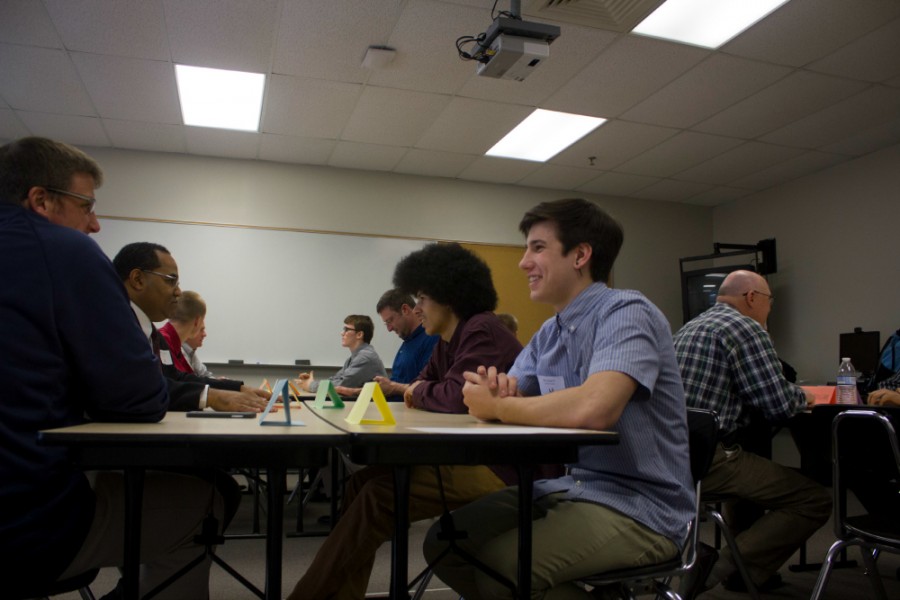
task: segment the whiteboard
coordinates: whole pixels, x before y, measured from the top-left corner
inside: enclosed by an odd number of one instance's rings
[[[372,343],[388,369],[401,342],[396,334],[387,332],[374,308],[382,293],[391,287],[394,267],[401,258],[423,247],[427,241],[196,224],[122,220],[101,218],[101,231],[92,236],[111,259],[127,243],[145,241],[165,245],[178,264],[181,289],[197,291],[207,302],[206,328],[208,335],[199,354],[204,362],[213,363],[239,359],[248,364],[293,365],[296,359],[309,359],[312,365],[342,365],[350,353],[339,344],[344,318],[351,313],[371,316],[376,328]]]

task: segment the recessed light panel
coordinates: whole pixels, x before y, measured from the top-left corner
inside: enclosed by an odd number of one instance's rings
[[[537,109],[489,150],[485,155],[541,162],[545,162],[604,123],[606,119],[540,109]]]
[[[185,125],[249,131],[258,131],[260,119],[265,78],[263,74],[180,65],[176,65],[176,79]]]
[[[713,49],[717,48],[742,32],[787,2],[787,0],[668,0],[661,5],[634,29],[634,33]]]

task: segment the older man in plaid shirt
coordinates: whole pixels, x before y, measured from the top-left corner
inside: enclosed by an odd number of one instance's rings
[[[829,519],[831,505],[830,494],[826,489],[793,470],[742,449],[734,440],[736,431],[747,423],[753,410],[772,423],[782,421],[803,410],[811,400],[802,389],[786,381],[770,338],[765,328],[773,297],[765,279],[756,273],[741,270],[730,273],[720,287],[715,305],[685,325],[674,337],[676,356],[680,366],[688,406],[714,410],[720,415],[720,440],[712,466],[702,484],[704,495],[748,499],[769,511],[747,529],[737,535],[736,541],[755,585],[762,590],[771,589],[782,583],[777,571],[804,542]],[[715,562],[709,561],[698,575],[698,591],[707,590],[723,580],[726,588],[739,590],[743,585],[727,548]]]

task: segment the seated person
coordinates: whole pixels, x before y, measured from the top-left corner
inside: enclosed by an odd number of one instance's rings
[[[426,334],[421,322],[421,316],[414,310],[415,302],[411,296],[396,289],[392,289],[385,292],[378,301],[376,309],[388,330],[396,333],[403,341],[394,358],[390,379],[379,376],[375,378],[389,401],[402,401],[404,393],[411,382],[418,376],[429,360],[439,336]]]
[[[826,522],[831,514],[831,494],[822,486],[793,470],[744,449],[734,437],[755,412],[771,423],[781,422],[806,409],[814,397],[787,381],[765,325],[772,306],[772,295],[767,281],[759,274],[739,269],[729,274],[719,288],[715,305],[685,324],[673,337],[688,406],[715,410],[720,417],[720,439],[713,463],[702,483],[703,495],[749,500],[769,511],[734,538],[754,583],[762,592],[783,584],[778,570],[802,544]],[[727,547],[719,557],[699,566],[708,573],[697,573],[697,591],[710,588],[722,580],[727,590],[740,591],[746,586],[737,571],[730,551]]]
[[[870,393],[867,398],[866,403],[871,405],[896,406],[900,406],[900,391],[897,390],[900,388],[900,371],[892,376],[882,381],[878,385],[879,389]]]
[[[361,387],[378,376],[386,376],[385,368],[378,354],[370,343],[374,333],[374,324],[370,317],[363,315],[350,315],[345,318],[341,336],[341,345],[350,350],[350,356],[339,371],[330,378],[338,394],[342,396],[353,396],[358,394]],[[309,392],[317,392],[319,381],[315,380],[313,372],[300,374],[296,382],[302,390]]]
[[[199,356],[198,351],[207,336],[205,322],[196,335],[186,338],[182,345],[182,351],[194,374],[204,377],[214,377],[214,375],[202,361]]]
[[[505,326],[516,336],[518,332],[518,322],[517,318],[513,315],[509,313],[498,313],[498,317]]]
[[[193,291],[183,291],[179,297],[177,305],[164,326],[159,328],[159,332],[166,341],[171,354],[173,366],[180,371],[187,373],[195,373],[188,357],[184,354],[182,340],[194,339],[205,327],[206,303],[198,293]]]
[[[462,401],[463,373],[487,362],[509,367],[521,349],[521,345],[493,314],[497,299],[489,269],[483,261],[457,244],[432,244],[401,259],[395,270],[394,285],[408,294],[415,294],[418,299],[415,309],[428,335],[439,335],[439,340],[426,367],[405,392],[405,401],[408,406],[441,412],[464,413],[466,409]],[[308,570],[289,596],[290,600],[313,600],[331,598],[364,599],[377,549],[394,534],[393,476],[390,468],[369,466],[355,473],[348,481],[342,505],[342,516],[319,550]],[[441,470],[447,502],[452,509],[488,493],[500,489],[514,480],[514,469],[479,466],[442,466]],[[434,467],[413,467],[411,474],[409,509],[410,522],[441,515],[443,508]]]
[[[592,598],[575,580],[594,573],[661,562],[677,556],[686,540],[686,525],[696,512],[689,463],[686,410],[668,322],[656,307],[638,292],[610,289],[605,284],[624,237],[619,224],[597,207],[583,199],[541,203],[526,213],[519,226],[528,242],[519,267],[526,273],[531,300],[551,304],[558,314],[545,322],[510,368],[485,360],[465,374],[464,398],[471,414],[481,419],[515,424],[619,431],[619,445],[582,447],[577,463],[568,465],[568,475],[534,483],[532,583],[533,597]],[[508,487],[452,512],[455,528],[468,534],[455,545],[512,583],[517,579],[517,489]],[[512,590],[452,551],[433,567],[438,577],[467,599],[513,597]],[[427,534],[424,551],[430,563],[444,551],[448,542],[439,539],[437,523]]]
[[[155,354],[159,360],[169,388],[170,402],[169,410],[176,411],[202,410],[207,407],[220,411],[245,411],[262,412],[267,404],[269,392],[245,386],[240,381],[206,378],[176,370],[171,357],[171,350],[152,322],[168,319],[177,307],[180,290],[177,264],[167,249],[160,245],[147,242],[137,242],[124,246],[113,259],[113,264],[128,293],[134,313]]]
[[[156,423],[165,416],[168,403],[166,384],[150,349],[137,324],[118,276],[102,250],[84,234],[100,230],[94,212],[94,190],[102,183],[102,172],[95,161],[72,146],[42,138],[23,138],[0,147],[0,321],[0,376],[4,383],[4,400],[0,404],[0,544],[4,596],[29,597],[28,585],[71,578],[97,568],[122,565],[124,479],[121,472],[103,471],[87,475],[71,463],[67,448],[38,444],[38,431],[80,424],[88,420],[129,423]],[[194,540],[207,513],[222,516],[222,500],[210,483],[189,475],[149,471],[143,485],[143,505],[158,508],[145,514],[141,548],[140,594],[145,594],[205,552]],[[164,600],[209,597],[209,558],[155,597]]]

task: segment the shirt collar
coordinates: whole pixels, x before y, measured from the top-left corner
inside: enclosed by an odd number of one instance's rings
[[[556,314],[556,323],[559,328],[568,327],[575,327],[579,324],[590,314],[596,311],[596,299],[605,294],[609,290],[604,282],[594,282],[575,297],[561,312]]]
[[[153,328],[153,324],[147,315],[132,300],[131,306],[137,318],[141,328],[145,336],[149,341]]]
[[[415,328],[407,337],[403,338],[403,341],[408,341],[412,340],[420,335],[424,334],[424,328],[421,324]]]

